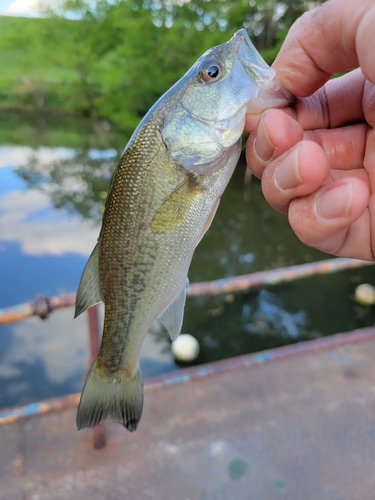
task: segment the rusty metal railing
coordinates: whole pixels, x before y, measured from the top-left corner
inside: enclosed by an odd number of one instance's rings
[[[0,309],[0,324],[4,324],[22,320],[34,315],[39,317],[44,320],[48,317],[51,312],[75,305],[76,293],[70,293],[58,296],[46,297],[42,296],[38,296],[33,302],[21,304],[7,308]]]
[[[349,269],[361,268],[373,264],[368,262],[351,259],[339,258],[293,266],[211,281],[190,284],[187,292],[187,296],[210,295],[246,291],[256,287],[273,285],[279,283],[291,281],[316,275],[323,275]],[[0,310],[0,325],[21,320],[34,315],[44,320],[55,310],[73,306],[75,303],[76,293],[69,293],[64,295],[48,297],[39,296],[32,302],[23,304]],[[53,398],[43,402],[34,403],[23,407],[0,411],[0,425],[14,422],[32,415],[43,414],[58,410],[76,407],[79,401],[80,393],[66,396]],[[90,353],[90,366],[98,354],[100,346],[99,311],[98,306],[94,306],[87,311]],[[104,423],[93,429],[93,443],[95,448],[103,448],[106,442]],[[349,342],[355,342],[374,335],[374,329],[368,329],[364,331],[346,333]],[[248,355],[240,358],[247,358],[252,362],[266,361],[275,357],[270,350],[258,355]],[[318,349],[344,341],[341,337],[335,336],[334,340],[321,339]],[[159,377],[162,383],[171,383],[175,380],[180,381],[181,377],[186,378],[185,370],[181,375]],[[293,346],[287,346],[283,352],[302,352],[304,348]],[[206,368],[194,368],[193,373],[207,374],[211,371]],[[237,363],[226,359],[226,362],[219,362],[224,366],[233,367]]]
[[[268,362],[287,358],[294,356],[334,349],[347,345],[375,339],[375,327],[368,327],[343,333],[338,333],[333,335],[264,351],[258,353],[248,354],[213,362],[206,365],[191,367],[174,372],[155,376],[145,380],[145,391],[159,390],[166,386],[173,384],[189,382],[203,377],[241,369],[245,366],[262,364]],[[11,424],[31,417],[65,409],[71,409],[77,407],[80,397],[80,393],[52,398],[39,402],[0,411],[0,425]]]
[[[309,277],[316,275],[321,275],[372,265],[373,263],[354,259],[340,258],[336,258],[310,263],[269,270],[211,281],[190,284],[187,294],[188,296],[207,295],[211,295],[243,291],[244,292],[256,287],[273,285],[281,283]]]
[[[191,283],[187,292],[187,296],[210,295],[243,291],[247,291],[254,287],[267,286],[317,275],[323,275],[349,269],[359,268],[364,266],[373,265],[373,263],[353,259],[339,258],[327,260],[275,269],[211,281],[196,283]],[[6,323],[22,320],[33,315],[39,316],[42,319],[46,319],[51,312],[58,309],[73,306],[75,302],[76,293],[71,293],[58,296],[47,297],[41,296],[37,297],[33,302],[22,304],[8,308],[0,309],[0,325]]]

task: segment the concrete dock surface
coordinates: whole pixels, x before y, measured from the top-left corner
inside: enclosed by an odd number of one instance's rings
[[[119,425],[111,422],[106,423],[106,447],[93,449],[93,431],[77,431],[75,425],[75,408],[68,409],[0,425],[0,500],[147,500],[375,500],[375,329],[367,329],[365,334],[355,332],[312,341],[198,367],[146,381],[144,413],[137,432],[132,435]]]

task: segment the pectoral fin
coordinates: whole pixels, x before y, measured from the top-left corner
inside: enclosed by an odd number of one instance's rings
[[[79,286],[76,298],[75,318],[92,306],[102,301],[99,282],[99,266],[98,243],[94,249],[84,269]]]
[[[152,222],[151,228],[154,233],[166,233],[171,231],[181,223],[190,211],[198,196],[202,194],[205,188],[200,187],[198,177],[194,174],[190,174],[188,178],[173,191],[157,211]]]
[[[180,333],[183,321],[184,308],[186,300],[186,292],[189,285],[189,280],[187,278],[181,290],[178,294],[169,305],[158,318],[159,320],[168,331],[172,340],[172,341],[176,340]]]

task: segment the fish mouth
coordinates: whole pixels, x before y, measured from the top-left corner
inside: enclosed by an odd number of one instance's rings
[[[276,71],[267,64],[253,44],[246,30],[242,29],[235,33],[231,40],[232,45],[235,56],[239,59],[243,67],[248,75],[259,88],[259,91],[257,96],[258,104],[254,110],[254,100],[251,105],[251,109],[247,112],[257,113],[267,108],[274,107],[285,107],[291,104],[294,100],[294,96],[289,92],[276,80]]]

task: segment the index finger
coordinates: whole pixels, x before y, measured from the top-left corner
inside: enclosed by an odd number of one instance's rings
[[[273,65],[281,84],[294,95],[301,97],[310,95],[327,82],[333,74],[360,66],[366,78],[375,84],[375,68],[372,59],[375,49],[375,38],[372,34],[372,28],[375,22],[375,6],[373,0],[330,0],[321,6],[306,13],[293,25]]]

